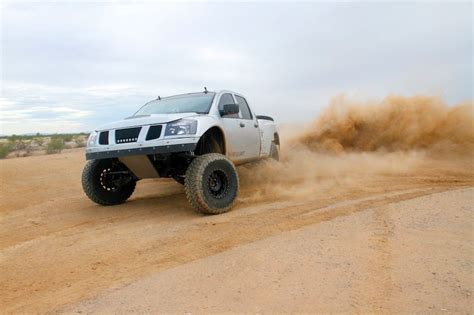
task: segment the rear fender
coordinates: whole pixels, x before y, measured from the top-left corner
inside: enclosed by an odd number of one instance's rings
[[[259,128],[260,128],[261,145],[260,156],[262,157],[266,157],[270,156],[271,146],[271,145],[274,140],[274,135],[278,133],[277,128],[274,122],[270,120],[264,119],[258,119]]]

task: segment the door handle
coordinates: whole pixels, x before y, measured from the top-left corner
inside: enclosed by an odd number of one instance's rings
[[[240,128],[241,126],[242,128],[246,126],[245,125],[242,121],[240,124]]]

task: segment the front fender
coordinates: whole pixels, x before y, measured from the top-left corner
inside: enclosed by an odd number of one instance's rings
[[[225,135],[221,120],[219,118],[209,115],[211,116],[199,116],[197,119],[198,122],[196,135],[197,137],[201,137],[203,135],[209,130],[214,127],[218,127],[222,132]]]

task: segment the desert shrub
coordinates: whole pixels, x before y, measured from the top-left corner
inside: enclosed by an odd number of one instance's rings
[[[13,146],[14,150],[18,151],[22,150],[26,150],[26,149],[28,145],[27,141],[23,140],[17,140],[18,141],[14,142],[14,144]]]
[[[12,135],[8,138],[11,143],[16,143],[18,139],[19,140],[22,139],[20,138],[22,137],[14,134]]]
[[[36,137],[38,138],[34,138],[34,140],[39,146],[43,146],[44,142],[45,144],[45,139],[42,137]]]
[[[84,147],[86,146],[86,142],[82,139],[77,138],[75,141],[78,148]]]
[[[73,135],[69,134],[64,134],[66,135],[62,135],[62,139],[66,142],[69,142],[73,140]]]
[[[59,153],[65,148],[65,144],[63,139],[61,138],[52,138],[50,142],[49,142],[47,146],[46,153],[49,154]]]
[[[0,158],[5,158],[13,149],[13,145],[10,143],[1,143],[0,146]]]
[[[10,136],[5,137],[10,141],[10,142],[15,143],[19,141],[25,141],[33,139],[34,136],[30,135],[16,135],[14,134]]]
[[[26,156],[30,156],[32,153],[34,149],[33,148],[31,144],[31,142],[27,144],[25,150],[26,151],[25,154]]]
[[[72,141],[73,137],[73,134],[56,134],[51,136],[52,139],[61,139],[65,142],[69,142]]]

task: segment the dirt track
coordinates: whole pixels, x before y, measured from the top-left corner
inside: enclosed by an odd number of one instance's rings
[[[194,213],[186,201],[180,185],[167,181],[141,181],[135,194],[127,204],[114,207],[100,207],[90,202],[81,192],[80,175],[84,162],[83,150],[72,150],[59,155],[41,156],[0,161],[1,179],[1,228],[0,232],[1,262],[0,304],[5,312],[42,312],[62,309],[159,272],[290,231],[340,218],[353,218],[355,214],[418,197],[474,186],[471,160],[464,164],[448,164],[436,161],[413,165],[413,169],[372,173],[365,176],[355,173],[349,178],[318,177],[318,186],[308,190],[308,180],[297,183],[292,179],[291,191],[306,191],[304,198],[290,198],[276,194],[280,189],[264,187],[259,191],[247,176],[256,169],[239,169],[243,182],[241,194],[236,206],[230,213],[217,216],[202,216]],[[472,274],[472,233],[463,231],[467,237],[459,257],[447,256],[444,264],[453,264],[462,257],[468,257],[465,278]],[[472,293],[472,280],[458,298]],[[469,223],[466,228],[472,228],[472,206],[466,219]],[[374,297],[383,298],[379,293],[373,291]],[[365,268],[370,268],[371,261],[367,260]],[[350,278],[357,274],[351,273],[343,275]],[[382,228],[379,233],[390,233]],[[333,236],[341,231],[334,230]]]
[[[67,313],[244,313],[370,313],[420,313],[448,311],[452,313],[469,313],[472,299],[472,280],[468,275],[472,270],[471,260],[472,244],[466,241],[472,238],[472,222],[464,219],[472,217],[474,188],[443,192],[369,209],[270,237],[148,276],[120,289],[105,293],[97,297],[66,308]]]

